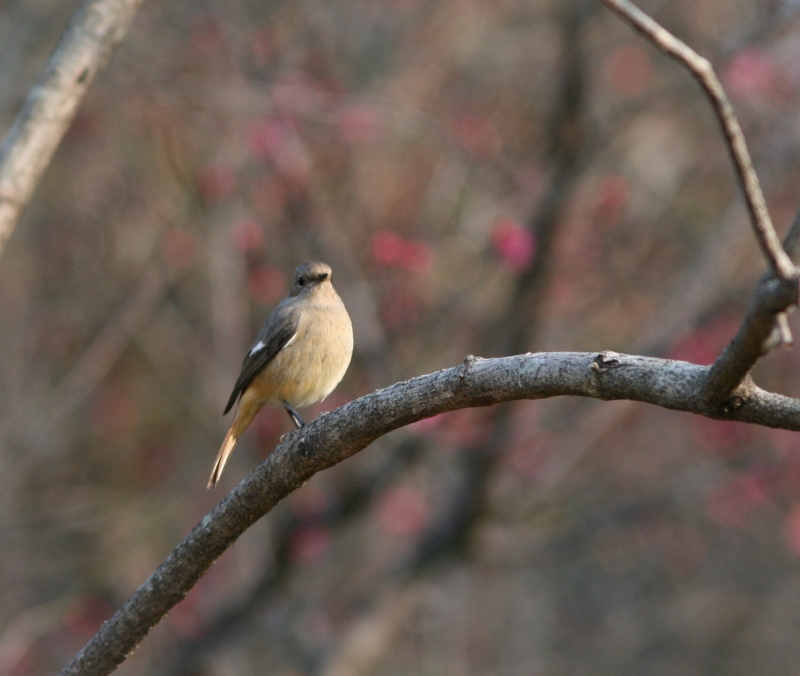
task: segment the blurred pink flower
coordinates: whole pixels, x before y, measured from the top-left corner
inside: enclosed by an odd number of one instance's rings
[[[652,81],[654,70],[648,54],[644,47],[636,43],[632,43],[615,48],[606,59],[604,67],[606,77],[611,86],[624,95],[635,96],[643,93]]]
[[[310,525],[297,528],[290,537],[288,548],[290,556],[293,560],[301,564],[313,564],[323,558],[329,549],[331,541],[331,536],[328,528],[318,525]]]
[[[506,451],[503,458],[504,462],[514,474],[529,481],[538,480],[546,471],[551,464],[554,454],[552,446],[548,438],[537,439],[533,438],[516,444]]]
[[[711,451],[724,452],[728,453],[739,450],[753,439],[753,428],[746,423],[734,421],[717,421],[702,416],[692,417],[692,430],[696,439],[700,445]]]
[[[431,417],[422,419],[407,426],[407,430],[413,435],[418,436],[429,436],[435,431],[442,422],[443,418],[443,414],[439,414]]]
[[[104,622],[112,616],[113,610],[106,600],[96,594],[87,594],[76,601],[70,608],[64,619],[65,628],[72,633],[76,634],[83,639],[93,636]]]
[[[744,98],[768,93],[773,87],[776,77],[776,69],[771,56],[763,50],[755,48],[742,51],[733,58],[724,69],[723,80],[728,91],[735,97]]]
[[[425,496],[417,490],[409,487],[398,487],[387,491],[380,497],[377,507],[377,517],[382,529],[387,533],[399,537],[405,537],[412,536],[420,532],[428,522],[430,509]]]
[[[275,303],[285,295],[286,289],[285,277],[279,269],[269,266],[263,265],[249,272],[247,283],[248,290],[252,298],[258,303],[265,306],[269,306]]]
[[[384,266],[401,268],[416,273],[423,273],[429,270],[432,258],[432,253],[429,246],[425,242],[418,240],[408,240],[391,231],[383,230],[374,234],[371,240],[371,254],[374,262]]]
[[[250,122],[245,131],[247,146],[250,152],[257,158],[263,160],[271,160],[275,154],[293,138],[296,133],[294,125],[290,120],[282,118],[263,118]]]
[[[395,287],[387,292],[382,300],[379,313],[384,326],[392,332],[401,332],[413,328],[419,321],[423,310],[421,302],[417,297],[407,290],[399,287]]]
[[[202,198],[208,202],[221,201],[231,196],[236,188],[236,178],[234,172],[227,166],[217,163],[210,163],[203,166],[199,171],[196,178],[197,188]]]
[[[383,230],[374,234],[371,240],[371,252],[373,260],[380,265],[392,266],[397,265],[404,242],[403,238],[391,231]]]
[[[671,359],[681,360],[702,365],[709,365],[713,363],[722,350],[736,333],[739,323],[737,318],[726,316],[722,316],[695,330],[675,343],[669,351],[667,356]]]
[[[769,501],[770,497],[768,477],[762,473],[755,472],[741,474],[719,484],[710,491],[706,501],[706,509],[709,516],[720,525],[730,528],[739,528],[744,527],[752,513]]]
[[[615,224],[623,217],[630,198],[630,187],[628,181],[622,176],[610,174],[600,180],[595,198],[593,213],[595,218],[607,223]]]
[[[343,107],[338,116],[337,124],[342,138],[349,143],[369,142],[375,140],[381,133],[383,121],[376,108],[367,104],[359,103]]]
[[[496,156],[501,150],[503,141],[497,129],[488,116],[482,113],[471,112],[463,113],[451,120],[450,125],[450,132],[455,139],[474,160],[487,160]]]
[[[265,118],[253,121],[248,126],[245,133],[247,146],[251,153],[258,159],[271,162],[277,171],[297,187],[304,185],[308,180],[311,169],[311,162],[303,142],[297,132],[296,124],[287,118]]]
[[[179,269],[188,266],[195,259],[197,252],[197,242],[195,236],[187,230],[179,228],[170,228],[164,235],[162,242],[162,255],[167,265],[173,268]]]
[[[285,115],[309,114],[318,112],[329,102],[331,95],[319,82],[314,80],[305,73],[297,70],[292,70],[287,72],[274,83],[271,88],[272,100],[278,112]]]
[[[261,248],[264,244],[264,235],[260,225],[255,219],[245,219],[234,223],[231,227],[231,237],[235,246],[239,251],[244,252],[252,251]]]
[[[517,272],[525,270],[532,260],[535,252],[536,240],[533,234],[519,222],[508,218],[497,219],[493,227],[491,238],[495,250],[505,265]]]

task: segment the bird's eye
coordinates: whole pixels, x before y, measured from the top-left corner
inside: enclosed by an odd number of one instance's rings
[[[301,287],[305,285],[306,281],[304,277],[303,278],[302,276],[298,278],[297,283]]]

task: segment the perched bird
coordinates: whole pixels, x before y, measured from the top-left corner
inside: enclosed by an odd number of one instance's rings
[[[332,269],[323,262],[309,262],[296,267],[294,284],[289,293],[270,314],[258,334],[255,342],[247,354],[224,413],[228,413],[240,396],[240,403],[217,456],[208,485],[212,489],[218,481],[228,458],[240,436],[265,404],[283,405],[298,429],[306,423],[295,409],[323,400],[340,382],[350,362],[353,349],[353,334],[351,320],[343,303],[331,282]]]

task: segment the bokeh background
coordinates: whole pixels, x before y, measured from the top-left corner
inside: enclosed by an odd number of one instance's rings
[[[537,350],[619,350],[710,363],[735,330],[755,281],[764,269],[715,118],[699,87],[684,70],[649,46],[595,0],[225,0],[216,2],[147,0],[111,64],[97,79],[0,262],[0,674],[54,674],[222,496],[267,454],[291,425],[284,411],[265,409],[239,444],[216,493],[204,487],[228,420],[220,416],[246,349],[302,260],[326,260],[355,322],[356,354],[343,384],[311,416],[398,380],[457,364],[468,354],[495,356]],[[788,674],[800,661],[800,438],[796,434],[709,420],[632,403],[561,399],[455,412],[394,432],[342,465],[316,476],[243,536],[118,672],[174,676],[323,675]],[[800,3],[776,0],[647,1],[642,6],[715,63],[740,117],[777,227],[783,233],[800,205]],[[0,5],[0,131],[6,131],[73,11],[77,0],[4,0]],[[756,370],[759,385],[800,396],[800,362],[797,350],[772,353]]]

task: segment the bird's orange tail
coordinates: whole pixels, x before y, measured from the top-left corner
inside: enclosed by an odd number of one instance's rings
[[[250,424],[264,403],[249,388],[243,394],[230,427],[224,439],[215,461],[214,466],[208,484],[208,488],[214,488],[218,482],[227,461],[239,438]]]
[[[225,465],[238,439],[238,435],[234,433],[236,425],[234,420],[224,439],[215,461],[211,475],[207,487],[210,489],[215,487],[221,475]]]

